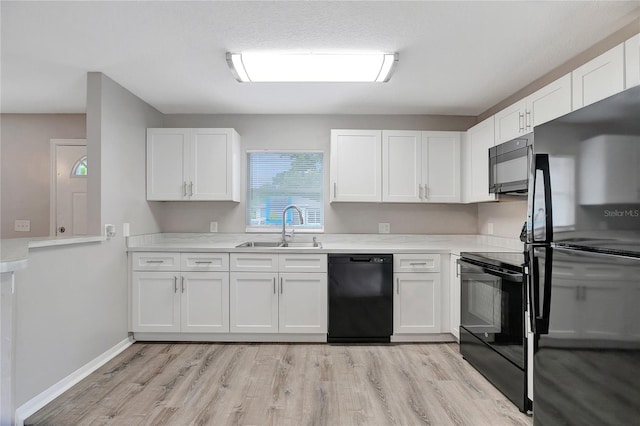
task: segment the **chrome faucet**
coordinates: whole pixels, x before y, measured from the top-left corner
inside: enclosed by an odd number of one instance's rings
[[[285,228],[286,226],[286,214],[289,209],[294,209],[298,212],[300,219],[300,224],[304,224],[304,219],[302,211],[297,206],[293,205],[289,205],[284,208],[282,216],[283,227],[282,232],[282,239],[281,243],[282,245],[286,245],[287,244],[286,237],[287,236]],[[292,232],[291,236],[293,236],[293,229]]]

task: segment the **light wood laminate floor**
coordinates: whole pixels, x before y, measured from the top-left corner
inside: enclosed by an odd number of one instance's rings
[[[457,344],[402,344],[380,345],[162,343],[139,343],[133,345],[27,420],[28,425],[345,425],[532,425],[531,418],[523,414],[464,360],[459,353]]]

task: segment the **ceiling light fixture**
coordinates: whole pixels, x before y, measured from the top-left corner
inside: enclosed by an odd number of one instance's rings
[[[228,65],[238,82],[386,82],[390,79],[399,57],[398,53],[269,53],[227,53],[226,57]]]

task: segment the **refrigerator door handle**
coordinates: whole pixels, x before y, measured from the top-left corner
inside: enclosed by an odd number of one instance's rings
[[[549,159],[548,154],[535,154],[529,179],[528,202],[527,227],[527,240],[534,243],[551,242],[553,238],[552,206],[550,176]],[[541,174],[542,184],[539,188],[538,181],[539,176]],[[537,204],[538,200],[542,201],[542,207]],[[542,191],[542,197],[539,197],[538,191]],[[542,227],[542,232],[535,231]]]
[[[530,286],[529,288],[530,306],[531,310],[530,315],[530,323],[532,331],[537,335],[548,334],[549,330],[550,307],[552,276],[552,251],[551,247],[540,248],[539,246],[538,250],[545,250],[544,256],[543,271],[540,270],[540,262],[538,257],[535,252],[536,249],[532,249],[531,256],[532,261]]]

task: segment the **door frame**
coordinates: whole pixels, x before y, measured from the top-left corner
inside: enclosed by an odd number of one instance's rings
[[[49,234],[52,238],[56,236],[57,199],[56,186],[56,147],[65,145],[86,146],[86,139],[50,139],[50,219]]]

